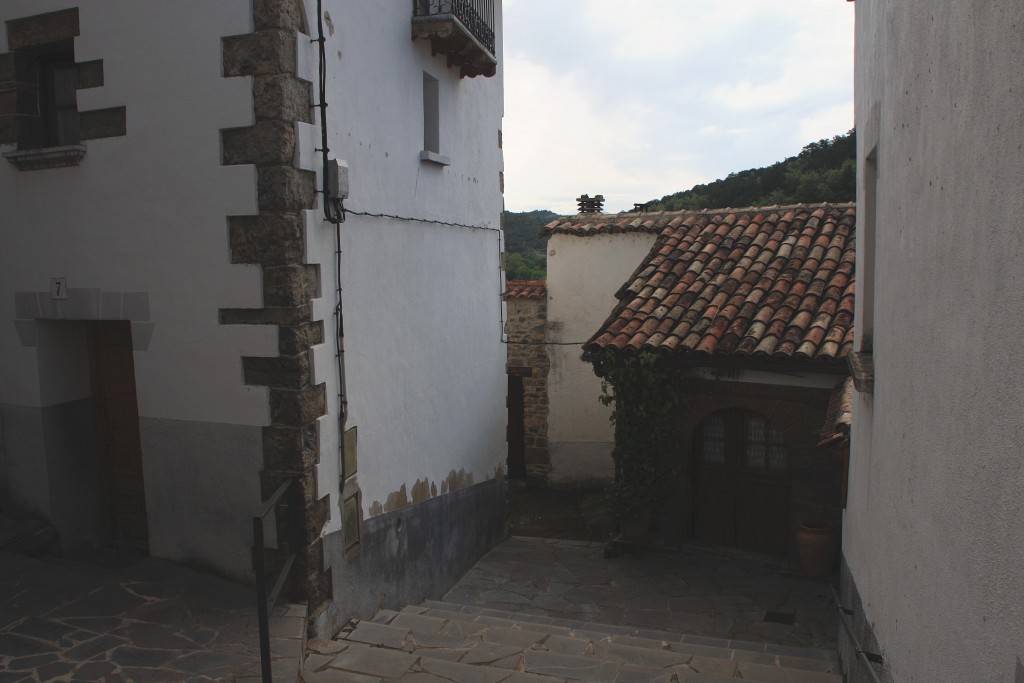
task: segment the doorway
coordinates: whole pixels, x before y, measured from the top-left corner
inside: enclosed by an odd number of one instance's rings
[[[697,540],[775,555],[787,555],[789,547],[789,513],[791,497],[790,458],[783,435],[769,419],[752,411],[733,409],[710,414],[698,425],[694,450],[693,537]]]
[[[525,450],[525,396],[523,380],[522,376],[509,374],[507,390],[507,442],[508,448],[506,470],[509,477],[515,479],[526,479]]]
[[[107,544],[118,549],[148,554],[149,542],[135,376],[131,326],[129,321],[96,321],[88,323],[88,339],[92,395],[95,409],[95,425],[105,540]]]

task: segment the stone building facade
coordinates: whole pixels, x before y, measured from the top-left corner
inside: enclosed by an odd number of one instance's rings
[[[521,476],[534,480],[545,480],[550,470],[550,460],[548,450],[548,393],[547,389],[549,362],[545,343],[547,336],[547,291],[544,281],[507,281],[505,296],[507,315],[505,330],[507,341],[506,371],[509,377],[510,450],[508,472],[513,477],[512,461],[518,458],[522,460]],[[516,452],[516,443],[511,436],[518,428],[522,433],[521,451]],[[522,407],[519,413],[511,403],[521,399]]]
[[[405,3],[374,4],[345,0],[236,0],[165,3],[11,0],[0,6],[0,77],[6,88],[0,100],[0,190],[6,246],[0,259],[0,369],[0,503],[36,512],[57,526],[64,552],[110,543],[251,582],[251,518],[282,482],[292,479],[302,528],[295,589],[309,604],[313,632],[330,635],[348,618],[439,594],[504,534],[504,350],[500,330],[501,92],[501,3],[465,5],[494,11],[471,24],[487,31],[482,39],[436,43],[431,32],[461,25],[456,16],[420,16]],[[451,289],[421,287],[441,261],[452,265]],[[442,411],[430,395],[457,396]]]

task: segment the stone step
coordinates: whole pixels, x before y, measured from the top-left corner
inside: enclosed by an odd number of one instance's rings
[[[302,676],[303,683],[387,683],[393,681],[408,683],[633,683],[718,683],[740,679],[754,683],[842,683],[840,675],[736,662],[711,662],[693,657],[689,662],[660,666],[650,666],[537,650],[512,648],[512,654],[493,644],[477,657],[458,660],[416,652],[408,652],[348,641],[342,650],[329,656],[313,655],[307,659]]]
[[[306,660],[306,683],[368,683],[397,680],[412,683],[429,683],[435,680],[462,683],[497,683],[501,681],[580,681],[598,683],[698,682],[703,683],[739,679],[769,683],[842,683],[836,654],[823,651],[698,637],[586,622],[563,622],[547,617],[427,601],[422,606],[405,608],[401,612],[381,611],[373,620],[354,622],[340,633],[336,640],[320,644],[320,651]]]
[[[684,645],[691,653],[711,656],[726,654],[726,658],[765,664],[768,659],[780,662],[782,666],[834,672],[839,670],[838,655],[832,651],[747,641],[688,635],[681,633],[591,622],[553,618],[548,616],[464,606],[435,601],[425,601],[422,606],[406,607],[402,613],[474,623],[479,623],[531,630],[545,629],[554,634],[564,635],[570,632],[578,637],[585,636],[593,640],[608,638],[618,643],[656,650],[681,650]]]

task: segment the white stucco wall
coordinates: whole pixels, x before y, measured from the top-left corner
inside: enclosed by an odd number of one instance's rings
[[[601,381],[594,373],[592,365],[581,360],[581,345],[595,333],[618,302],[614,295],[648,253],[656,238],[652,233],[626,233],[584,237],[556,234],[549,237],[547,249],[548,341],[566,345],[548,346],[550,365],[548,380],[549,404],[548,429],[549,447],[552,469],[549,479],[553,484],[608,479],[614,476],[611,452],[613,445],[613,432],[609,422],[610,408],[599,403]]]
[[[1014,682],[1018,658],[1024,656],[1024,492],[1024,420],[1019,393],[1024,385],[1024,242],[1021,219],[1024,211],[1024,10],[1019,0],[961,3],[949,0],[857,0],[856,95],[861,178],[857,204],[867,207],[872,190],[865,183],[865,155],[877,146],[875,293],[873,300],[875,387],[873,398],[861,394],[855,405],[848,502],[844,527],[844,553],[889,667],[898,683],[942,681]],[[864,252],[870,212],[858,211],[858,282],[870,266]],[[857,309],[860,330],[870,319],[872,303],[864,300]]]
[[[506,460],[504,347],[501,342],[500,213],[502,62],[495,77],[459,78],[457,68],[447,68],[444,55],[431,56],[430,43],[410,40],[411,5],[404,0],[371,3],[324,0],[327,53],[329,146],[334,157],[348,161],[352,191],[345,205],[353,210],[479,226],[487,230],[351,215],[341,227],[343,301],[345,324],[346,384],[350,412],[347,427],[358,427],[358,478],[365,516],[404,487],[411,501],[413,485],[424,480],[441,495],[450,474],[464,472],[476,484],[493,477]],[[322,264],[323,297],[314,303],[314,317],[325,318],[326,342],[315,349],[316,382],[326,381],[330,416],[321,420],[321,462],[317,471],[321,495],[333,496],[327,532],[338,530],[337,383],[334,362],[334,230],[316,215],[309,218],[309,260]],[[423,144],[423,72],[438,79],[440,100],[440,153],[452,161],[447,167],[419,160]],[[306,0],[310,30],[316,31],[316,2]],[[306,58],[316,74],[316,45],[311,44]],[[305,153],[318,145],[318,127]],[[501,28],[500,3],[496,3],[498,36]]]
[[[40,293],[40,306],[49,307],[50,278],[65,277],[72,297],[83,296],[96,305],[85,315],[80,305],[65,318],[133,319],[134,355],[151,551],[154,555],[194,563],[242,578],[249,573],[247,517],[259,506],[260,427],[269,423],[268,389],[243,384],[241,356],[277,356],[277,331],[271,326],[225,326],[218,323],[219,309],[261,307],[260,268],[230,264],[226,216],[252,214],[257,211],[254,167],[221,165],[220,130],[253,124],[251,78],[223,78],[221,38],[253,30],[250,0],[164,2],[128,0],[7,0],[0,5],[0,21],[78,7],[81,35],[74,40],[75,61],[103,60],[104,85],[77,91],[78,111],[126,106],[126,136],[84,141],[88,151],[78,167],[21,172],[5,161],[0,162],[0,230],[5,244],[0,253],[0,402],[10,414],[55,414],[52,408],[90,397],[84,329],[69,322],[14,324],[16,293]],[[10,443],[5,455],[10,477],[4,484],[17,503],[51,518],[67,517],[67,492],[54,484],[62,470],[92,448],[92,434],[81,430],[60,443],[57,461],[50,434],[42,430],[48,466],[42,448]],[[49,466],[49,488],[25,478]],[[8,51],[6,31],[0,31],[0,51]],[[28,329],[38,340],[28,342],[18,335]],[[64,543],[73,529],[61,528]]]
[[[260,306],[260,273],[257,267],[230,265],[225,216],[256,212],[255,170],[248,166],[221,166],[219,129],[252,124],[251,79],[221,77],[221,37],[251,31],[249,1],[168,3],[113,0],[80,7],[81,35],[75,41],[75,61],[104,60],[104,86],[78,91],[78,111],[125,105],[128,136],[86,141],[87,153],[80,166],[22,173],[6,162],[0,167],[1,227],[5,242],[0,265],[0,319],[14,319],[12,291],[49,291],[51,277],[66,277],[70,289],[148,293],[153,331],[148,350],[135,355],[140,416],[258,425],[268,420],[266,389],[242,385],[240,355],[276,355],[276,336],[271,328],[218,325],[218,308]],[[7,361],[0,365],[0,402],[40,406],[47,388],[41,386],[33,349],[22,345],[12,324],[0,326],[0,350]],[[0,21],[81,6],[72,0],[7,0],[0,8]],[[0,51],[7,51],[6,32],[0,30]],[[195,385],[208,387],[197,395]]]

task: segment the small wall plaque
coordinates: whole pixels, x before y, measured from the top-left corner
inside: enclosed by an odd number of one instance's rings
[[[51,278],[51,298],[57,300],[65,300],[68,298],[67,291],[67,277],[61,277],[59,278]]]

